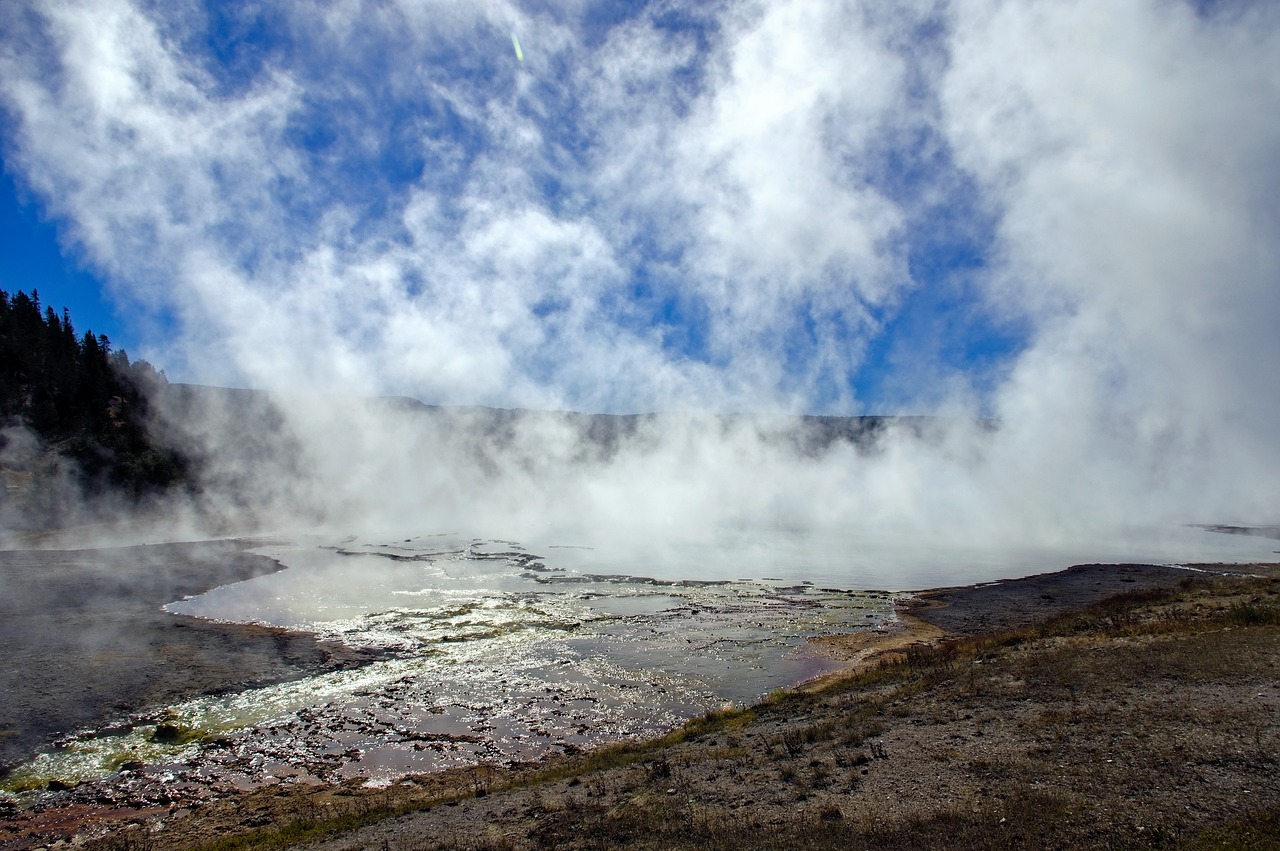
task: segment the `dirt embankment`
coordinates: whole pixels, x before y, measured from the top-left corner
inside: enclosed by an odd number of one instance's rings
[[[131,713],[205,694],[238,690],[263,683],[287,680],[323,669],[361,664],[363,656],[340,645],[321,642],[306,634],[261,627],[215,623],[165,613],[161,606],[216,587],[275,572],[283,567],[274,560],[246,552],[248,541],[216,541],[84,550],[0,550],[0,695],[0,773],[47,747],[58,735],[120,719]]]
[[[969,848],[1220,847],[1224,837],[1250,848],[1274,848],[1280,821],[1280,568],[1264,565],[1200,575],[1168,569],[1093,566],[985,587],[931,592],[910,603],[919,633],[889,634],[883,647],[846,647],[862,671],[767,700],[753,708],[708,714],[659,741],[627,744],[517,770],[485,769],[411,778],[385,789],[288,785],[225,797],[194,808],[135,814],[98,839],[80,832],[89,848],[192,848],[218,839],[221,847],[528,849],[533,848]]]

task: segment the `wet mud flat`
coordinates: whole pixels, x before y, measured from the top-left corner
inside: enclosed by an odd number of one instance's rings
[[[231,692],[266,683],[290,680],[320,671],[354,667],[379,656],[371,651],[354,649],[307,634],[261,626],[218,623],[164,612],[163,605],[223,585],[277,572],[282,566],[272,559],[246,552],[252,542],[230,540],[82,550],[0,550],[0,740],[0,776],[54,742],[60,735],[114,721],[170,703],[202,695]]]
[[[0,816],[0,848],[28,847],[53,838],[92,834],[122,821],[173,826],[174,847],[187,847],[199,836],[287,822],[316,798],[368,801],[455,782],[462,791],[547,758],[566,758],[602,744],[660,733],[703,711],[725,683],[777,674],[776,658],[790,658],[791,683],[830,670],[807,654],[790,655],[810,638],[842,633],[898,638],[893,627],[870,631],[890,603],[888,594],[749,582],[685,583],[533,569],[533,560],[505,544],[475,540],[458,547],[406,541],[399,544],[304,550],[317,564],[297,564],[310,595],[300,599],[276,560],[247,553],[235,542],[184,546],[229,568],[237,560],[249,581],[232,601],[256,607],[272,600],[327,609],[346,597],[318,598],[316,589],[359,589],[367,615],[332,622],[322,631],[334,644],[281,628],[228,625],[159,612],[159,605],[195,593],[170,584],[157,591],[144,608],[173,634],[212,631],[192,643],[203,646],[227,635],[227,654],[244,653],[241,636],[257,644],[261,669],[287,672],[276,679],[250,676],[254,656],[212,655],[227,664],[201,674],[206,691],[181,690],[183,676],[152,658],[149,696],[128,705],[152,707],[152,714],[133,712],[134,730],[84,730],[79,745],[139,748],[109,777],[48,789],[33,808],[9,806]],[[900,612],[935,622],[947,634],[1000,627],[1011,619],[1036,620],[1120,592],[1176,585],[1193,573],[1172,567],[1093,565],[1023,579],[921,593]],[[80,572],[103,586],[94,594],[62,593],[69,599],[112,597],[110,584],[88,566]],[[249,715],[249,707],[263,718],[236,729],[216,721],[218,713]],[[203,700],[220,670],[229,699]],[[116,589],[114,604],[128,610],[133,594]],[[660,675],[675,659],[682,669],[678,678]],[[253,801],[272,801],[270,812],[250,812]],[[107,708],[105,715],[117,721],[129,712]],[[121,582],[113,552],[111,581]],[[182,751],[188,733],[201,739]],[[86,684],[64,689],[83,695]]]
[[[879,847],[902,846],[916,831],[982,825],[1009,832],[1076,824],[1059,847],[1095,847],[1120,833],[1136,842],[1160,824],[1186,831],[1230,813],[1279,801],[1274,771],[1275,733],[1274,627],[1204,629],[1189,619],[1185,630],[1140,637],[1073,637],[1087,652],[1068,652],[1054,642],[990,646],[980,664],[901,669],[902,682],[877,680],[869,692],[844,687],[768,700],[753,709],[725,714],[704,733],[682,737],[618,768],[559,771],[574,756],[560,754],[536,765],[480,766],[407,776],[379,789],[360,782],[318,783],[299,778],[270,787],[187,786],[180,769],[123,770],[113,787],[87,783],[44,809],[13,814],[0,837],[0,848],[23,848],[62,838],[110,833],[93,847],[129,847],[129,838],[157,849],[194,847],[214,836],[283,829],[292,824],[372,812],[412,814],[375,823],[320,847],[595,847],[627,844],[649,830],[664,841],[639,847],[695,847],[700,840],[730,837],[743,848],[778,831],[860,831],[864,823],[891,832],[886,813],[908,821],[903,834],[886,833]],[[1047,599],[1098,602],[1119,593],[1278,572],[1274,566],[1215,566],[1199,574],[1174,567],[1092,566],[964,589],[946,589],[903,600],[904,607],[931,603],[925,618],[948,612],[949,634],[1031,611],[1031,626],[1062,612]],[[1276,585],[1267,590],[1245,585],[1221,598],[1193,597],[1186,616],[1222,619],[1244,603],[1274,607]],[[955,837],[948,833],[926,847],[947,847]]]
[[[181,670],[130,702],[105,703],[91,724],[59,724],[56,746],[8,774],[9,799],[0,799],[0,848],[27,847],[40,836],[71,836],[83,829],[262,796],[292,799],[308,790],[343,789],[360,798],[412,776],[416,785],[477,772],[507,771],[616,742],[663,734],[691,716],[829,671],[839,664],[807,647],[808,635],[870,627],[892,616],[890,595],[767,581],[680,581],[575,572],[544,564],[509,542],[432,539],[343,548],[281,544],[289,570],[235,580],[157,612],[157,601],[182,598],[187,589],[168,585],[150,595],[144,616],[133,610],[130,643],[146,672],[161,679],[178,655],[163,636],[207,632],[196,648],[215,640],[229,645],[215,660],[232,684],[223,694],[203,696],[220,682],[208,672],[183,695]],[[262,676],[280,670],[308,673],[261,686],[250,678],[251,657]],[[276,625],[235,627],[210,618],[277,618]],[[66,697],[94,695],[68,677],[60,684]],[[270,571],[277,559],[250,560],[242,572]],[[48,649],[47,662],[72,651],[65,645]],[[245,554],[223,545],[218,558]],[[152,620],[145,642],[136,623]],[[49,690],[35,687],[31,694],[48,700]],[[93,615],[110,614],[111,606],[98,605]],[[82,603],[87,595],[62,593]]]

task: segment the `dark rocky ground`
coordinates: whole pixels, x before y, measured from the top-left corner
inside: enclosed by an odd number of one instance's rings
[[[997,630],[1021,628],[1117,594],[1167,587],[1192,575],[1187,570],[1156,565],[1126,564],[1075,565],[1063,571],[1026,577],[1013,580],[920,592],[904,610],[952,634],[974,635]],[[1214,571],[1231,571],[1230,566],[1217,566]]]
[[[201,695],[236,690],[363,662],[361,655],[340,645],[319,642],[311,635],[276,629],[210,622],[164,613],[163,605],[219,586],[278,571],[280,563],[246,552],[247,541],[214,541],[81,550],[0,550],[0,728],[0,774],[34,755],[62,734],[112,721],[149,708]]]

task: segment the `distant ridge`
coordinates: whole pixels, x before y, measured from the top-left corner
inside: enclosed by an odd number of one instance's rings
[[[644,438],[645,428],[666,421],[691,420],[716,424],[725,433],[741,427],[756,426],[765,442],[784,444],[802,456],[817,456],[838,444],[848,444],[865,453],[876,452],[890,432],[923,441],[937,441],[956,420],[926,415],[863,415],[859,416],[728,413],[647,412],[622,414],[507,408],[478,405],[439,405],[400,395],[365,397],[337,397],[348,401],[401,414],[422,416],[455,429],[470,428],[472,437],[502,444],[513,438],[517,426],[542,422],[572,425],[585,444],[609,456],[627,440]],[[245,423],[259,419],[268,427],[279,428],[285,421],[278,402],[291,399],[315,401],[325,396],[172,382],[163,388],[171,416],[184,417],[199,416],[197,408],[215,406]],[[994,431],[998,425],[992,420],[976,420],[979,431]]]

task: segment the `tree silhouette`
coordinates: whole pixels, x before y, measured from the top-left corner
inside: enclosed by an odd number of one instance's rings
[[[23,424],[40,437],[47,450],[74,461],[81,489],[87,494],[115,491],[137,497],[193,483],[191,461],[176,449],[158,444],[147,429],[152,395],[167,382],[163,373],[144,360],[131,362],[125,351],[113,352],[108,337],[88,331],[78,338],[67,310],[59,316],[50,306],[42,311],[38,292],[9,294],[0,289],[0,425]]]

